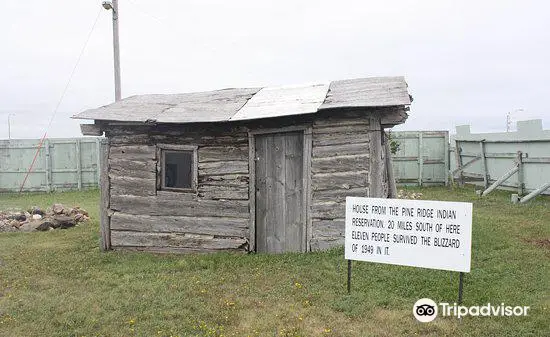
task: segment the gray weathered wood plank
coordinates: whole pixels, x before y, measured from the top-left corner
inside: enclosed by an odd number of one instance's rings
[[[358,132],[352,133],[335,133],[320,135],[313,137],[313,146],[323,146],[334,145],[349,144],[350,142],[359,143],[368,143],[370,138],[367,129]]]
[[[313,191],[313,199],[316,201],[330,201],[345,202],[345,198],[348,196],[363,197],[368,197],[368,187],[364,186],[365,187],[359,187],[347,189],[335,189],[319,190]]]
[[[382,152],[382,131],[379,117],[375,115],[370,117],[370,131],[371,139],[369,143],[370,145],[370,154],[369,159],[370,159],[368,175],[369,193],[369,197],[376,197],[380,198],[384,197],[383,192],[383,185],[385,173],[383,169]]]
[[[254,161],[255,159],[255,185],[256,189],[255,194],[255,215],[256,252],[267,252],[266,226],[269,203],[269,196],[267,192],[268,189],[267,184],[267,161],[266,157],[268,152],[268,136],[259,136],[255,136],[255,147],[256,151]]]
[[[285,235],[283,239],[285,244],[285,251],[290,251],[299,252],[305,250],[302,245],[305,227],[305,222],[302,205],[304,201],[303,196],[304,189],[303,170],[303,135],[299,133],[288,133],[283,136],[284,148],[285,148],[284,157],[285,163],[284,182],[284,215]]]
[[[314,174],[312,177],[312,190],[315,191],[331,189],[350,189],[359,187],[363,187],[367,186],[367,171],[357,171],[355,172],[341,172],[318,174]]]
[[[313,146],[313,158],[327,157],[336,156],[349,155],[353,155],[368,154],[370,148],[368,142],[364,143],[352,143],[336,145],[324,146]]]
[[[235,174],[248,174],[248,161],[219,161],[217,162],[213,162],[199,163],[198,167],[199,171],[199,175],[204,176],[214,175]]]
[[[152,196],[156,195],[156,181],[154,178],[154,176],[146,179],[120,175],[116,174],[114,170],[109,175],[110,183],[111,195],[124,195],[147,196]]]
[[[212,235],[182,234],[170,233],[150,233],[127,231],[117,231],[111,230],[111,241],[113,246],[120,247],[161,247],[168,248],[172,247],[211,250],[240,249],[246,249],[247,240],[243,238],[231,237],[219,237]]]
[[[243,184],[237,187],[233,186],[221,186],[201,185],[198,190],[198,196],[207,199],[218,199],[241,200],[248,200],[249,196],[248,184]]]
[[[312,207],[312,219],[332,219],[341,218],[345,216],[345,203],[340,202],[336,201],[314,201]]]
[[[175,216],[168,215],[164,216],[155,216],[139,215],[116,212],[111,216],[111,230],[146,232],[181,233],[202,234],[206,235],[227,236],[247,238],[248,233],[248,219],[216,217],[197,217]]]
[[[344,172],[342,171],[363,171],[368,169],[369,159],[368,154],[362,154],[358,155],[349,155],[329,157],[319,158],[313,158],[312,163],[312,172],[315,173]]]
[[[109,157],[110,160],[117,159],[130,160],[139,161],[156,160],[156,150],[155,146],[145,145],[126,145],[122,146],[118,145],[116,146],[110,146],[110,150]]]
[[[142,215],[153,215],[196,216],[216,216],[240,218],[248,219],[248,201],[244,200],[186,200],[183,195],[192,193],[181,193],[173,192],[174,196],[161,195],[160,193],[154,197],[147,197],[127,195],[113,195],[111,199],[111,209],[121,212]]]
[[[199,148],[198,152],[199,158],[199,163],[211,162],[226,161],[248,161],[248,147],[246,146],[237,147],[233,146],[205,146]]]

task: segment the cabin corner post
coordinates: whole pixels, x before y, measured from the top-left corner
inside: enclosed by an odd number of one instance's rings
[[[380,114],[374,113],[369,115],[368,119],[369,123],[369,145],[370,149],[368,179],[369,197],[381,198],[384,197],[383,192],[384,187],[383,184],[385,172],[384,173],[383,152],[383,135],[382,137],[383,130],[381,124],[381,119]]]
[[[256,221],[255,190],[256,190],[255,183],[255,142],[254,134],[249,131],[248,134],[249,156],[249,252],[253,252],[256,251],[256,244],[255,240],[256,234],[256,228],[255,219]]]
[[[110,196],[109,167],[109,151],[110,147],[108,139],[106,137],[105,141],[100,143],[101,145],[99,149],[100,153],[100,239],[101,241],[100,246],[102,251],[106,251],[111,249],[111,241],[110,218],[109,214],[110,200]]]
[[[392,156],[390,142],[390,138],[386,132],[384,136],[385,138],[385,154],[386,154],[385,158],[386,172],[388,183],[388,198],[397,198],[397,191],[396,182],[393,170],[393,165],[391,157]]]
[[[304,185],[303,183],[304,191],[303,195],[304,199],[304,206],[303,214],[305,218],[305,232],[303,244],[303,248],[305,252],[311,252],[311,243],[313,239],[312,220],[311,212],[312,202],[312,176],[311,172],[312,162],[312,140],[313,126],[311,125],[304,130],[304,146],[303,150],[304,164],[303,173]]]

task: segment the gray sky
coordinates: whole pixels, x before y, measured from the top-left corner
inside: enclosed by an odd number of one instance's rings
[[[545,101],[550,93],[550,1],[330,1],[190,0],[170,1],[120,0],[120,30],[123,97],[145,93],[174,93],[236,87],[295,84],[369,76],[404,75],[414,98],[409,119],[399,130],[438,129],[454,130],[455,125],[471,124],[473,132],[505,130],[506,113],[512,111],[513,120],[542,118],[544,127],[550,129],[550,111]],[[45,130],[98,13],[99,19],[64,99],[48,133],[50,137],[80,136],[79,122],[68,119],[73,113],[111,103],[114,95],[113,82],[111,13],[101,8],[101,0],[37,0],[15,1],[2,0],[0,18],[0,139],[8,137],[7,115],[11,112],[12,138],[39,138]]]

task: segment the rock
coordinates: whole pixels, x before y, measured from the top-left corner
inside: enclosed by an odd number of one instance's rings
[[[17,220],[10,220],[9,225],[10,226],[15,228],[19,228],[21,226],[21,222]]]
[[[49,228],[53,228],[53,222],[46,220],[42,220],[44,221],[40,221],[38,226],[35,229],[39,231],[47,231],[51,229]]]
[[[63,214],[64,210],[64,206],[61,204],[55,204],[52,206],[52,210],[54,214]]]
[[[19,228],[19,230],[25,232],[30,232],[35,230],[41,223],[39,222],[31,222],[23,224]]]
[[[76,225],[76,221],[72,217],[61,215],[57,215],[53,217],[54,223],[54,228],[58,228],[65,229],[72,227]]]
[[[26,216],[22,213],[14,213],[16,214],[12,214],[9,218],[13,220],[21,221],[25,221],[26,220]]]
[[[40,214],[33,214],[32,217],[33,220],[40,220],[42,219],[42,215]]]
[[[37,214],[42,216],[46,213],[38,207],[37,206],[33,206],[30,211],[30,214],[34,215]]]

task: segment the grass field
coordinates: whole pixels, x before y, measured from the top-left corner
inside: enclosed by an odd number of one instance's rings
[[[354,263],[352,295],[346,294],[346,266],[342,248],[323,253],[270,255],[220,253],[205,255],[160,255],[131,252],[100,252],[98,230],[98,191],[0,196],[0,208],[40,206],[45,207],[57,202],[71,206],[78,205],[90,211],[93,222],[69,230],[31,233],[0,233],[0,336],[354,336],[444,336],[550,336],[550,247],[543,241],[550,238],[550,198],[540,198],[526,205],[511,205],[508,193],[496,192],[482,200],[476,198],[472,188],[450,190],[446,188],[414,189],[423,193],[423,199],[438,200],[472,201],[474,205],[472,271],[465,276],[464,305],[482,305],[488,303],[531,306],[528,317],[492,317],[438,318],[432,323],[418,323],[412,315],[412,305],[419,298],[428,297],[436,301],[456,301],[458,274],[442,271],[368,263]]]

